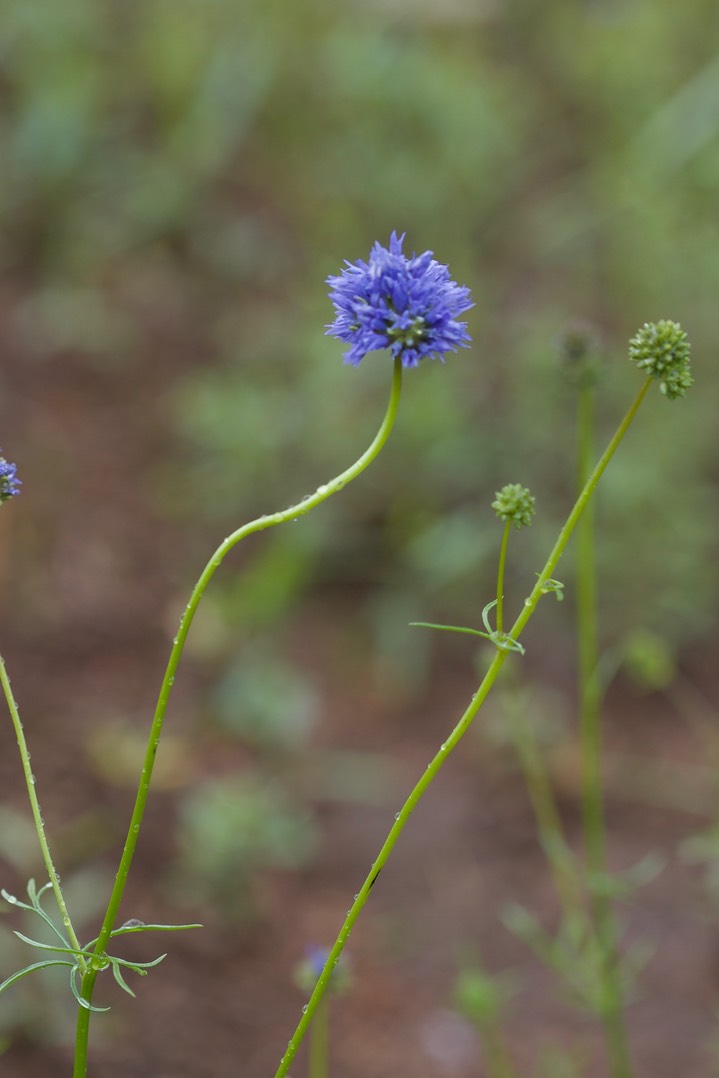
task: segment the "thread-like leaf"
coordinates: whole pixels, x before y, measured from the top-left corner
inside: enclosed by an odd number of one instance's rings
[[[68,961],[50,959],[29,965],[13,974],[0,984],[0,992],[31,972],[53,966],[69,966],[74,968],[75,964]]]
[[[70,974],[70,985],[72,993],[79,1006],[94,1013],[100,1013],[109,1011],[111,1007],[97,1007],[91,1004],[80,996],[76,981],[76,975],[78,971],[77,965],[73,965]]]
[[[91,953],[79,951],[68,946],[59,947],[34,940],[17,930],[13,930],[15,935],[21,940],[31,946],[41,949],[53,952],[70,954],[76,957],[80,955],[84,957],[92,957]]]
[[[112,962],[112,969],[114,978],[120,987],[131,996],[135,999],[135,994],[124,979],[120,970],[118,962]]]

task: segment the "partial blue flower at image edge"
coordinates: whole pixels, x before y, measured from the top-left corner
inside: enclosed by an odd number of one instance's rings
[[[17,465],[9,462],[0,455],[0,504],[8,500],[12,497],[20,493],[21,481],[16,477]]]

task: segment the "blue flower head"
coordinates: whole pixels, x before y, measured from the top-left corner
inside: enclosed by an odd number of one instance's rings
[[[16,478],[16,465],[7,461],[0,455],[0,504],[8,500],[20,492],[21,481]]]
[[[344,356],[347,363],[357,366],[368,352],[388,348],[395,358],[400,357],[403,367],[415,367],[427,356],[443,359],[445,354],[469,343],[465,322],[457,321],[459,315],[473,306],[468,289],[452,280],[447,266],[437,262],[430,251],[408,257],[401,252],[405,236],[392,232],[388,249],[375,242],[367,262],[348,263],[339,276],[329,276],[330,296],[336,310],[336,319],[327,327],[327,333],[351,346]]]

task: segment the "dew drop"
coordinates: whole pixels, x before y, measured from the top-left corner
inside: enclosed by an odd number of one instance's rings
[[[139,829],[139,824],[135,824],[134,826],[133,824],[133,831],[134,833],[138,833],[140,828]]]
[[[401,814],[400,812],[396,812],[394,817],[397,822],[400,818]]]
[[[444,752],[447,750],[447,746],[446,743],[442,743],[440,747],[440,751]]]
[[[302,1008],[302,1012],[303,1014],[307,1014],[308,1010],[308,1004],[305,1004]]]
[[[524,606],[527,607],[531,607],[532,603],[531,599],[527,597],[524,601]]]
[[[170,686],[174,685],[175,678],[173,677],[175,676],[171,676],[168,680],[168,685]]]
[[[70,916],[67,916],[63,917],[63,923],[67,928],[71,927],[71,921],[69,917]]]
[[[356,902],[359,898],[359,893],[356,893],[353,897],[353,901],[355,901]]]
[[[318,487],[316,493],[320,495],[325,495],[329,492],[329,487],[323,484]]]
[[[16,904],[18,900],[14,895],[9,894],[5,894],[4,896],[7,902],[11,904]]]

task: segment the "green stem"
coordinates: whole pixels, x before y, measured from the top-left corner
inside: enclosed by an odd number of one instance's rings
[[[479,1024],[479,1030],[485,1057],[488,1078],[516,1078],[516,1073],[499,1021],[491,1022],[483,1022]]]
[[[509,726],[511,735],[520,763],[534,813],[540,842],[549,862],[556,892],[564,915],[578,923],[586,920],[586,911],[577,874],[552,788],[551,782],[534,737],[520,705],[515,707],[512,701],[509,708]]]
[[[504,580],[507,548],[510,534],[511,522],[507,521],[504,528],[500,551],[497,582],[496,628],[497,633],[503,632],[503,602]]]
[[[92,998],[101,954],[105,950],[118,914],[146,805],[153,768],[169,698],[189,629],[201,599],[213,575],[231,549],[247,536],[304,515],[339,491],[365,470],[381,451],[392,429],[398,410],[402,380],[401,360],[397,358],[394,363],[391,393],[384,419],[372,443],[354,464],[301,501],[282,511],[262,516],[237,529],[222,542],[207,564],[195,586],[180,621],[162,683],[151,728],[135,803],[115,882],[94,951],[96,958],[82,977],[80,996],[90,1005]],[[86,1007],[79,1007],[77,1024],[74,1078],[83,1078],[86,1073],[90,1010]]]
[[[453,750],[465,734],[497,678],[509,652],[498,649],[488,671],[466,710],[450,735],[440,748],[407,798],[349,911],[332,948],[311,997],[276,1071],[275,1078],[284,1078],[310,1025],[348,938],[368,898],[372,888],[416,806]],[[633,419],[652,381],[651,375],[646,380],[585,485],[566,521],[537,581],[510,633],[514,640],[518,639],[542,596],[545,582],[550,579],[576,525],[597,484]]]
[[[4,660],[0,655],[0,681],[10,714],[18,745],[32,813],[37,834],[44,862],[68,938],[73,949],[80,950],[81,946],[72,924],[60,885],[60,879],[54,865],[46,834],[35,784],[36,780],[32,771],[30,757],[18,708],[13,693]],[[85,959],[78,955],[78,963],[83,972],[85,968]]]
[[[631,1078],[632,1068],[624,1019],[616,928],[610,898],[595,886],[606,871],[606,832],[604,818],[601,768],[602,736],[600,716],[601,691],[598,666],[597,600],[594,507],[590,504],[577,530],[577,610],[580,746],[582,766],[582,810],[585,845],[590,884],[590,906],[599,945],[602,983],[602,1021],[612,1078]],[[591,468],[594,438],[594,394],[592,385],[580,387],[578,405],[578,485],[582,489]]]
[[[309,1064],[308,1072],[309,1078],[328,1078],[329,1070],[329,998],[324,998],[317,1009],[310,1037]]]
[[[445,761],[467,730],[494,682],[508,655],[506,651],[498,650],[479,689],[453,731],[443,744],[410,794],[399,813],[384,843],[350,909],[338,936],[328,956],[326,964],[278,1069],[275,1078],[283,1078],[287,1073],[290,1065],[320,1003],[333,970],[338,961],[347,940],[366,902],[370,892],[414,809]]]

